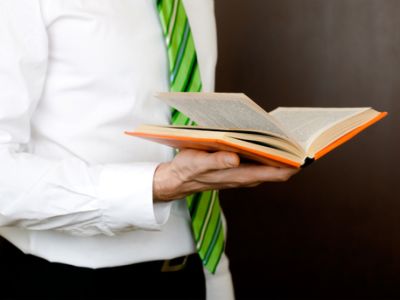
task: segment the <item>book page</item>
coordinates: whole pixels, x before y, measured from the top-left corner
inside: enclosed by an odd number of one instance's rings
[[[200,125],[217,128],[232,129],[236,128],[241,129],[252,129],[266,131],[281,136],[288,137],[281,124],[244,94],[230,93],[160,93],[155,96],[183,113]]]
[[[314,139],[327,129],[344,120],[365,111],[370,108],[310,108],[280,107],[269,113],[272,115],[283,124],[290,132],[293,137],[302,145],[304,149],[308,148]]]

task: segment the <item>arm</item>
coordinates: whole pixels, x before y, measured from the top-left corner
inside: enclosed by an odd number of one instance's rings
[[[57,230],[79,235],[112,234],[136,228],[157,229],[168,219],[170,203],[153,204],[152,183],[157,163],[142,163],[103,165],[89,165],[75,156],[60,160],[40,157],[29,151],[31,140],[30,130],[31,118],[40,102],[46,78],[48,59],[48,45],[46,28],[42,21],[39,0],[1,0],[0,5],[0,221],[0,226],[18,226],[33,230]]]

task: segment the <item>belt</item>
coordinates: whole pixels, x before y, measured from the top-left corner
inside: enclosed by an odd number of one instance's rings
[[[160,271],[163,272],[174,272],[179,271],[185,268],[186,266],[190,256],[199,256],[197,254],[193,254],[191,255],[189,256],[189,255],[176,258],[169,260],[164,260]]]
[[[198,265],[200,259],[198,254],[193,254],[166,260],[160,260],[137,263],[133,265],[139,269],[157,271],[165,273],[166,272],[177,272],[182,270],[189,265]],[[42,263],[57,264],[62,264],[60,263],[53,263],[39,257],[24,253],[7,240],[0,236],[0,258],[1,260],[6,259],[12,261],[26,259],[38,261]],[[115,267],[118,268],[131,267],[132,265],[128,266]],[[1,259],[1,255],[3,258]]]

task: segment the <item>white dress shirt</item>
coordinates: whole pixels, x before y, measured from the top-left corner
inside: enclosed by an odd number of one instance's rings
[[[166,49],[154,1],[146,0],[0,0],[0,234],[26,253],[33,254],[51,261],[92,268],[115,266],[160,259],[167,259],[195,252],[187,209],[184,201],[153,204],[152,184],[155,168],[161,162],[170,160],[174,155],[171,149],[161,145],[125,135],[123,131],[133,129],[141,123],[168,124],[170,119],[170,108],[153,97],[154,92],[168,90]],[[213,4],[211,0],[188,0],[183,2],[189,18],[197,50],[204,91],[213,90],[216,58],[216,40]]]
[[[173,156],[172,149],[150,142],[122,134],[142,123],[168,124],[170,120],[170,108],[153,97],[154,92],[168,90],[168,67],[166,49],[154,1],[150,0],[0,0],[0,234],[24,252],[56,262],[91,268],[109,267],[153,260],[167,259],[196,252],[185,200],[153,204],[152,184],[155,168],[161,162],[170,160]],[[196,47],[204,91],[212,91],[214,87],[214,76],[217,52],[213,0],[183,0]],[[207,299],[233,299],[233,289],[227,260],[224,254],[215,276],[206,273]]]

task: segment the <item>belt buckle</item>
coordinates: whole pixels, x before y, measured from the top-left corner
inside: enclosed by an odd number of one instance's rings
[[[161,272],[174,272],[179,271],[185,268],[188,258],[188,256],[185,256],[181,257],[169,260],[164,260],[163,264],[161,268]],[[181,261],[177,263],[173,263],[178,259],[181,259]]]

